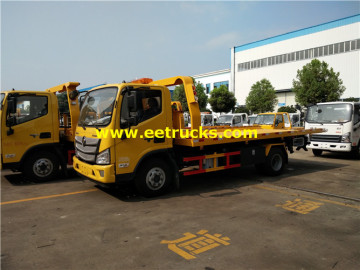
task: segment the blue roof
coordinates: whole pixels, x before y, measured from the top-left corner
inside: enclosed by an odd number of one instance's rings
[[[293,38],[310,34],[315,33],[326,30],[358,22],[360,22],[360,14],[352,16],[332,21],[318,25],[298,30],[280,35],[269,38],[254,42],[235,47],[234,49],[235,53],[238,52],[258,47],[277,42],[287,40]]]
[[[84,92],[90,90],[93,88],[104,85],[105,84],[101,84],[93,86],[86,88],[80,89],[77,91],[81,93],[82,92]]]

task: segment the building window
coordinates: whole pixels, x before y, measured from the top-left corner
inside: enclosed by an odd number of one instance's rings
[[[210,84],[206,84],[206,94],[209,94],[210,92]]]
[[[300,51],[300,60],[303,60],[304,58],[304,51]]]
[[[345,42],[345,50],[346,52],[350,51],[350,41],[346,41],[348,42]]]
[[[325,46],[323,47],[324,51],[324,56],[327,56],[328,54],[328,47],[330,46]]]
[[[280,55],[272,56],[266,58],[258,59],[251,61],[238,64],[238,71],[242,71],[251,69],[258,68],[280,64],[289,62],[315,58],[341,53],[352,51],[360,49],[360,39],[355,40],[346,41],[310,49],[298,51]]]
[[[319,48],[314,48],[314,56],[315,58],[319,56],[318,49]]]
[[[356,48],[356,40],[352,40],[354,41],[351,41],[351,50],[355,50]]]
[[[322,56],[323,56],[323,47],[319,47],[318,49],[319,57]]]
[[[221,85],[225,85],[227,88],[228,90],[229,82],[230,81],[221,81],[223,82],[218,82],[214,83],[214,89],[220,87]]]
[[[339,52],[342,53],[344,52],[344,42],[342,42],[341,41],[340,46]]]

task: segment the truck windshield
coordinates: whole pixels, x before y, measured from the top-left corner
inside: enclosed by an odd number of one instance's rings
[[[273,125],[274,121],[275,114],[266,114],[262,115],[258,115],[255,120],[254,123],[256,125]]]
[[[112,114],[115,101],[118,89],[117,87],[107,87],[109,88],[104,88],[92,91],[87,94],[83,105],[80,113],[79,122],[78,122],[80,126],[107,126],[111,121]]]
[[[231,124],[232,122],[232,120],[233,116],[231,115],[221,115],[223,116],[219,116],[217,123],[226,123]]]
[[[255,124],[254,123],[255,119],[256,121],[256,116],[250,116],[248,117],[249,121],[249,125]]]
[[[352,111],[352,105],[350,104],[323,104],[321,105],[314,105],[308,108],[308,109],[306,117],[306,121],[310,123],[344,123],[350,121],[351,121]]]

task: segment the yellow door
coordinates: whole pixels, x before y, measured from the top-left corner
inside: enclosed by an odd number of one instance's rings
[[[171,147],[173,139],[165,137],[165,130],[171,120],[170,97],[166,91],[161,91],[161,89],[168,89],[159,87],[155,88],[141,89],[136,90],[136,101],[137,105],[136,112],[129,109],[128,98],[127,100],[128,94],[124,95],[122,99],[120,117],[120,124],[119,125],[123,132],[130,131],[137,132],[136,138],[116,138],[115,150],[116,162],[115,160],[116,174],[121,174],[133,172],[140,159],[150,152]],[[146,132],[149,134],[155,134],[156,130],[160,130],[164,131],[164,138],[151,138],[145,136]],[[129,118],[132,118],[132,125],[129,130],[127,126],[129,122]]]
[[[54,143],[54,138],[58,138],[54,133],[52,110],[49,94],[16,93],[8,96],[8,100],[11,99],[14,103],[13,112],[9,114],[9,106],[5,106],[7,111],[2,112],[2,119],[1,141],[2,151],[1,151],[3,163],[14,163],[19,162],[25,153],[31,148],[39,144]]]

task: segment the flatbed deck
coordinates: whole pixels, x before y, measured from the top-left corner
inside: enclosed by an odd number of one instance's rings
[[[203,128],[202,126],[203,130],[210,129],[216,129],[216,137],[211,135],[211,139],[208,133],[208,138],[199,138],[197,133],[195,133],[196,139],[189,136],[185,138],[176,137],[174,144],[178,145],[194,147],[210,145],[215,145],[220,144],[242,142],[246,142],[265,139],[271,139],[300,136],[310,134],[323,132],[323,129],[319,128],[315,129],[306,129],[302,127],[282,128],[280,129],[268,128],[260,126],[233,127],[224,126],[207,126]],[[243,134],[239,138],[237,134],[228,139],[224,136],[232,133],[228,130],[233,131],[237,130]],[[246,133],[246,137],[244,136],[244,132],[252,131],[253,130],[257,130],[257,136],[252,135],[250,138],[250,135],[254,133]],[[189,134],[191,134],[191,128],[189,128]],[[185,131],[182,132],[185,134]]]

